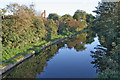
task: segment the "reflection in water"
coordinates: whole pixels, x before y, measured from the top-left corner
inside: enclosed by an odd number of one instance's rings
[[[83,33],[85,34],[78,35],[74,37],[72,38],[74,39],[72,39],[67,42],[68,48],[72,49],[70,48],[74,47],[74,48],[77,52],[87,49],[85,48],[86,40],[87,33]]]
[[[54,45],[50,47],[40,53],[40,55],[34,56],[31,58],[25,61],[14,69],[13,70],[7,77],[8,78],[35,78],[36,76],[36,74],[41,74],[39,73],[43,72],[44,67],[47,66],[46,61],[47,61],[55,55],[58,50],[57,47],[57,45]]]
[[[97,75],[95,69],[95,67],[94,69],[92,64],[91,66],[92,57],[91,59],[90,52],[88,51],[95,49],[93,48],[97,45],[95,44],[98,43],[98,37],[96,37],[94,42],[92,44],[86,45],[85,44],[86,49],[82,51],[77,52],[74,46],[71,48],[65,48],[69,46],[67,44],[65,45],[66,46],[60,49],[59,50],[57,55],[47,63],[49,65],[44,68],[44,72],[40,74],[37,75],[37,78],[95,78]],[[72,42],[72,40],[69,40],[69,42]]]
[[[91,78],[89,77],[93,78],[97,77],[96,70],[97,69],[92,67],[94,66],[91,64],[92,59],[90,55],[90,51],[93,50],[96,45],[99,45],[98,37],[94,38],[96,36],[94,35],[90,36],[89,32],[87,33],[83,33],[75,36],[69,39],[63,41],[51,46],[45,50],[44,50],[39,54],[35,56],[32,57],[21,64],[12,70],[6,77],[9,78],[42,78],[40,77],[45,78],[64,78],[87,78],[85,77]],[[89,41],[87,40],[90,38],[93,40]],[[89,37],[88,36],[89,34]]]
[[[95,32],[89,31],[89,32],[74,36],[71,38],[63,41],[51,46],[37,55],[32,57],[16,67],[5,77],[8,78],[94,78],[98,77],[100,78],[102,77],[107,78],[111,77],[115,78],[120,76],[120,68],[119,66],[120,62],[119,57],[120,59],[119,51],[120,53],[120,45],[112,45],[114,44],[110,41],[108,41],[109,39],[109,37],[105,37],[102,35],[98,33],[97,34],[98,37],[96,37]],[[113,46],[110,46],[111,45]]]

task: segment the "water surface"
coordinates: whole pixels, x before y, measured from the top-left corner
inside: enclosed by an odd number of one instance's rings
[[[100,45],[98,38],[98,36],[95,36],[95,34],[91,41],[90,39],[89,41],[88,36],[89,36],[87,33],[84,33],[77,35],[71,38],[58,43],[51,46],[45,50],[44,50],[37,55],[25,61],[10,71],[9,74],[5,77],[12,78],[96,78],[97,76],[96,69],[93,64],[90,63],[94,60],[93,59],[91,56],[91,52],[89,51],[95,51],[94,47],[97,47],[95,46]]]

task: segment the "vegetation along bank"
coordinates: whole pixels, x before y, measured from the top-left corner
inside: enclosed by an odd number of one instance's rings
[[[34,9],[34,6],[32,5],[28,6],[16,4],[10,4],[5,8],[0,10],[2,11],[0,11],[2,18],[2,36],[0,40],[2,41],[2,69],[6,65],[13,63],[17,61],[20,61],[20,59],[23,59],[23,56],[28,55],[29,52],[31,56],[33,54],[31,53],[36,53],[40,51],[40,49],[44,47],[49,44],[58,39],[58,40],[68,36],[68,35],[72,35],[77,33],[87,28],[87,26],[94,18],[91,14],[87,14],[85,11],[79,10],[76,11],[73,16],[66,14],[60,17],[58,14],[54,13],[49,14],[49,15],[46,19],[46,11],[44,11],[44,16],[44,17],[42,16],[43,14],[39,15],[37,13]],[[6,13],[10,13],[8,15],[4,14]],[[18,55],[20,56],[17,56]],[[12,58],[14,59],[11,59]]]

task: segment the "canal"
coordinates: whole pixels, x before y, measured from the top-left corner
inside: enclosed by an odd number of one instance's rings
[[[53,45],[47,48],[41,52],[36,55],[31,57],[9,71],[4,74],[5,78],[97,78],[99,72],[97,67],[94,66],[96,65],[94,61],[95,59],[93,55],[93,52],[95,52],[97,46],[101,46],[102,47],[99,41],[99,37],[94,33],[84,32],[86,33],[83,33],[76,35],[71,38],[64,40]],[[103,49],[107,49],[105,48],[103,47]]]

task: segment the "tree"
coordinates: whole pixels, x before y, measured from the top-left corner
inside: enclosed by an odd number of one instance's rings
[[[20,47],[21,44],[23,46],[30,43],[32,43],[45,39],[46,33],[45,25],[44,25],[43,21],[36,16],[35,16],[34,12],[35,11],[30,8],[24,5],[23,7],[23,5],[21,6],[17,4],[11,4],[7,6],[8,11],[10,11],[14,13],[15,14],[9,15],[7,15],[6,18],[7,18],[5,22],[5,23],[2,24],[2,35],[3,41],[2,39],[3,45],[3,46],[9,48],[13,48]]]
[[[7,5],[7,11],[11,14],[16,15],[17,11],[18,10],[19,10],[20,5],[16,4],[11,4]]]
[[[120,66],[119,64],[120,60],[119,61],[120,55],[119,57],[120,47],[119,43],[120,41],[119,35],[120,27],[119,15],[120,13],[120,7],[118,6],[120,3],[120,2],[101,2],[98,7],[95,8],[98,9],[94,11],[97,15],[96,19],[95,20],[94,22],[93,20],[93,28],[92,30],[96,32],[98,34],[100,43],[102,45],[95,47],[96,50],[95,51],[91,51],[91,53],[94,55],[91,55],[94,60],[93,62],[92,60],[92,64],[94,64],[94,67],[97,67],[97,72],[99,72],[98,77],[99,78],[120,78],[120,70],[119,66]],[[106,48],[108,49],[105,49]]]
[[[89,23],[93,22],[95,18],[92,14],[86,14],[86,22]]]
[[[55,13],[52,13],[48,15],[48,19],[59,20],[59,15]]]
[[[78,10],[74,13],[73,18],[77,20],[77,21],[86,20],[86,12],[82,10]]]
[[[60,20],[67,22],[65,21],[72,19],[73,19],[71,15],[67,14],[63,15],[61,18],[60,16]]]
[[[118,44],[118,32],[120,31],[120,27],[119,24],[120,26],[119,13],[119,6],[118,6],[120,3],[116,3],[118,2],[114,3],[114,2],[110,3],[106,2],[101,2],[103,3],[99,3],[99,6],[95,8],[98,9],[94,11],[98,16],[94,22],[93,21],[94,25],[93,26],[95,31],[100,34],[101,34],[105,37],[109,37],[107,36],[111,37],[107,39],[111,39],[109,40],[107,41],[111,41],[111,45],[112,45],[112,41],[116,41],[116,44]],[[113,33],[115,34],[112,34]]]
[[[58,29],[58,25],[51,19],[49,20],[48,20],[44,23],[47,31],[48,32],[47,35],[47,40],[50,40],[56,37],[58,33],[57,34]]]
[[[7,10],[3,8],[3,9],[0,10],[0,15],[6,15],[4,14],[8,11]]]

